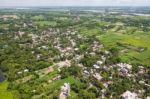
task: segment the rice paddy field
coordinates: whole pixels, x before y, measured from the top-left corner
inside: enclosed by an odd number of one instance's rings
[[[119,49],[119,56],[122,62],[125,62],[137,65],[137,64],[139,65],[150,66],[150,33],[149,31],[145,32],[141,30],[136,27],[130,26],[125,26],[121,24],[121,26],[117,26],[117,25],[112,28],[108,29],[107,29],[104,31],[97,27],[93,29],[88,29],[84,28],[80,29],[81,33],[81,34],[91,36],[96,36],[97,39],[103,44],[104,44],[105,48],[108,49],[115,48]],[[111,25],[111,23],[107,23],[105,24]]]

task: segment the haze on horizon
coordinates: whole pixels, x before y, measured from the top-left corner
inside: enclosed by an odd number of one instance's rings
[[[9,7],[13,6],[11,7],[16,6],[150,6],[150,0],[0,0],[0,7],[11,6]]]

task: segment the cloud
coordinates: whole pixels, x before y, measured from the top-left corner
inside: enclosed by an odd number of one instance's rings
[[[145,6],[143,5],[148,6],[150,5],[150,0],[0,0],[0,6],[63,6],[67,5],[74,6],[89,6],[87,5],[96,6],[108,6],[106,5],[113,6],[128,6],[126,5],[134,6],[138,5],[138,6],[140,5]]]

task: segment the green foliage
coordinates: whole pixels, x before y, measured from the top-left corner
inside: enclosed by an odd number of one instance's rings
[[[96,62],[98,57],[91,56],[89,55],[85,55],[83,59],[82,58],[80,62],[85,66],[88,67],[92,67]]]
[[[124,79],[119,78],[120,80],[117,81],[119,82],[116,82],[110,86],[109,87],[109,91],[111,92],[115,92],[116,97],[117,96],[121,94],[127,90],[131,90],[133,85],[133,82],[130,80],[126,78],[122,78]]]
[[[119,53],[118,49],[116,48],[112,48],[108,51],[110,51],[112,55],[110,55],[112,56],[108,58],[105,63],[108,64],[112,64],[119,63],[120,62]]]
[[[94,93],[91,93],[85,90],[81,90],[79,94],[79,97],[82,99],[95,99],[96,98]]]
[[[52,65],[53,64],[48,62],[42,61],[38,61],[40,62],[36,62],[36,69],[42,69]]]
[[[0,99],[15,99],[13,98],[18,99],[19,99],[19,96],[17,91],[12,91],[7,89],[8,87],[8,83],[9,85],[8,81],[3,81],[5,82],[0,83]]]
[[[96,87],[92,87],[87,90],[87,91],[96,95],[96,99],[100,94]]]
[[[81,68],[77,66],[70,66],[72,67],[64,68],[62,69],[60,73],[63,79],[64,78],[65,78],[71,75],[76,77],[80,77],[81,75]]]

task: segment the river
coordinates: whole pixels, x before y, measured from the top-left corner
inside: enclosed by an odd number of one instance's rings
[[[0,70],[0,82],[3,82],[5,80],[5,76],[3,74],[2,70]]]

